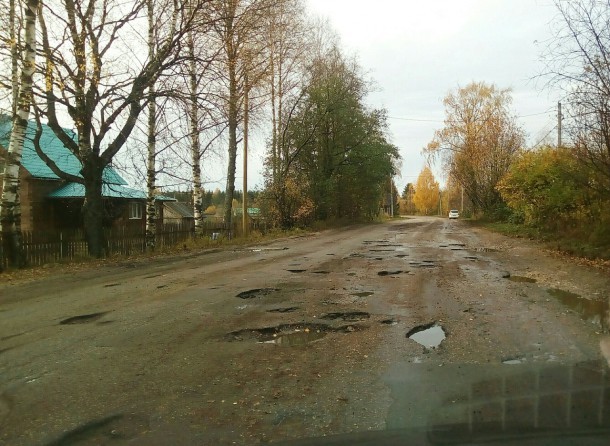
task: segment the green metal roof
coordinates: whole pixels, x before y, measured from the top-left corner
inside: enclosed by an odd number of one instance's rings
[[[105,198],[143,199],[147,199],[147,192],[142,191],[116,184],[104,184],[102,188],[102,196]],[[85,195],[85,190],[84,185],[77,183],[68,183],[48,195],[49,198],[83,198]],[[162,195],[158,195],[154,198],[159,201],[176,201],[176,198],[168,197]]]
[[[59,169],[69,174],[83,178],[80,172],[82,165],[76,156],[62,144],[48,125],[42,124],[42,130],[43,130],[40,141],[42,150],[56,163]],[[36,124],[33,122],[29,122],[27,127],[22,156],[22,165],[34,178],[47,179],[59,179],[37,154],[32,141],[36,131]],[[10,134],[12,123],[6,115],[0,117],[0,144],[8,149]],[[127,185],[127,183],[115,170],[107,166],[103,173],[103,179],[105,183],[120,185]],[[68,136],[76,142],[78,136],[71,130],[67,129],[63,129]]]

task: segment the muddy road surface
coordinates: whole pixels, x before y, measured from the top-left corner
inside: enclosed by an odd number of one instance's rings
[[[255,444],[339,434],[428,428],[435,423],[466,421],[468,435],[478,432],[477,425],[503,433],[513,424],[538,428],[546,421],[559,429],[576,424],[573,414],[592,410],[594,426],[610,424],[610,397],[605,360],[601,354],[610,284],[607,273],[559,258],[526,241],[510,239],[471,227],[465,222],[433,218],[411,218],[384,224],[359,226],[277,241],[264,246],[221,250],[163,259],[133,261],[75,272],[67,268],[28,283],[0,284],[0,445],[153,444]],[[582,404],[573,390],[579,375],[594,376]],[[517,399],[505,399],[514,376],[522,377]],[[560,383],[544,393],[544,384]],[[486,401],[473,409],[479,395]],[[467,409],[452,410],[463,403]]]

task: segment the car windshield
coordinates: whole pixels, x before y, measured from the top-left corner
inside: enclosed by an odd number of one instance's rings
[[[610,1],[584,0],[542,2],[301,0],[106,0],[102,2],[10,0],[0,12],[0,238],[0,445],[99,445],[606,444],[610,435],[610,173],[608,110],[610,99]]]

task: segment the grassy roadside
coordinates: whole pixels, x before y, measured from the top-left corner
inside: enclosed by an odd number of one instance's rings
[[[487,229],[510,237],[521,238],[536,240],[544,244],[546,248],[568,256],[581,258],[591,260],[601,260],[606,261],[610,260],[610,241],[606,241],[593,243],[576,233],[568,234],[560,234],[547,232],[527,226],[508,222],[494,222],[482,220],[469,220],[469,224]]]

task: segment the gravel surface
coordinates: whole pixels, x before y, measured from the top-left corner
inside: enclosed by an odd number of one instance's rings
[[[277,241],[269,245],[128,262],[79,269],[57,268],[40,278],[0,283],[0,445],[108,444],[253,444],[344,433],[425,426],[457,386],[525,367],[574,364],[602,360],[599,349],[605,330],[604,316],[610,294],[610,279],[605,272],[550,254],[530,241],[508,238],[452,220],[420,217],[380,224],[353,227]],[[421,345],[406,334],[439,326],[447,337],[435,347]]]

